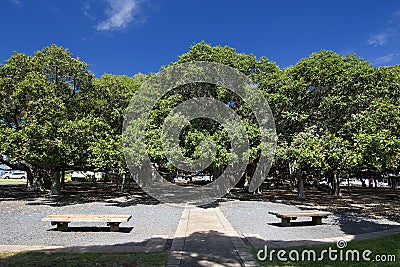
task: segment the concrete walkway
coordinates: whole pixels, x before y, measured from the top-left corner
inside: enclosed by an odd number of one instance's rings
[[[259,266],[250,253],[238,234],[223,214],[219,208],[205,208],[191,207],[184,210],[171,247],[166,266],[170,267],[187,266]]]

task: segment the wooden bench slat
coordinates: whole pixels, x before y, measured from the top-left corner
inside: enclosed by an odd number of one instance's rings
[[[48,215],[47,217],[40,219],[43,221],[50,221],[52,225],[57,225],[57,230],[62,231],[68,231],[68,224],[71,222],[106,222],[112,232],[118,232],[120,223],[129,221],[132,215],[107,215],[85,214],[60,214],[56,215]]]
[[[42,221],[57,221],[64,222],[62,221],[69,222],[126,222],[130,220],[132,216],[133,215],[105,215],[85,214],[61,214],[57,215],[48,215],[47,217],[43,218],[42,217]]]
[[[295,211],[291,212],[268,212],[280,218],[285,218],[304,217],[310,217],[317,216],[326,217],[333,214],[331,212],[317,211]]]

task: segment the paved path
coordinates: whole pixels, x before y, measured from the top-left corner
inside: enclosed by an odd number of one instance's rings
[[[252,256],[239,236],[219,208],[205,208],[191,207],[184,210],[171,247],[166,266],[171,267],[182,266],[259,266]]]

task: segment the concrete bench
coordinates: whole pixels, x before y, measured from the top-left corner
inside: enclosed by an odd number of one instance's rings
[[[296,220],[298,216],[299,217],[312,217],[312,223],[316,225],[318,225],[322,224],[322,218],[328,218],[326,217],[333,214],[329,212],[320,211],[316,210],[309,210],[305,211],[301,211],[281,212],[268,212],[282,219],[282,226],[290,226],[290,220]]]
[[[133,215],[103,215],[81,214],[62,214],[60,215],[50,215],[42,219],[42,221],[50,221],[52,225],[57,225],[57,230],[62,231],[67,231],[68,227],[68,223],[73,222],[106,222],[109,227],[110,225],[110,231],[115,232],[119,232],[119,224],[123,222],[128,222]]]

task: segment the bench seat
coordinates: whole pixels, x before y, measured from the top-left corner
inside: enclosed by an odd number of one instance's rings
[[[84,214],[60,214],[58,215],[49,215],[41,220],[44,221],[50,221],[52,225],[57,225],[57,230],[64,231],[68,230],[68,223],[73,222],[106,222],[112,232],[119,232],[119,224],[123,222],[127,222],[131,219],[132,215],[106,215]]]
[[[300,211],[280,212],[269,212],[269,213],[281,218],[283,227],[284,226],[291,226],[290,221],[292,220],[296,220],[298,216],[299,217],[312,217],[312,220],[313,224],[317,225],[322,224],[322,218],[326,218],[333,213],[329,212],[314,210],[303,210],[305,211]]]

